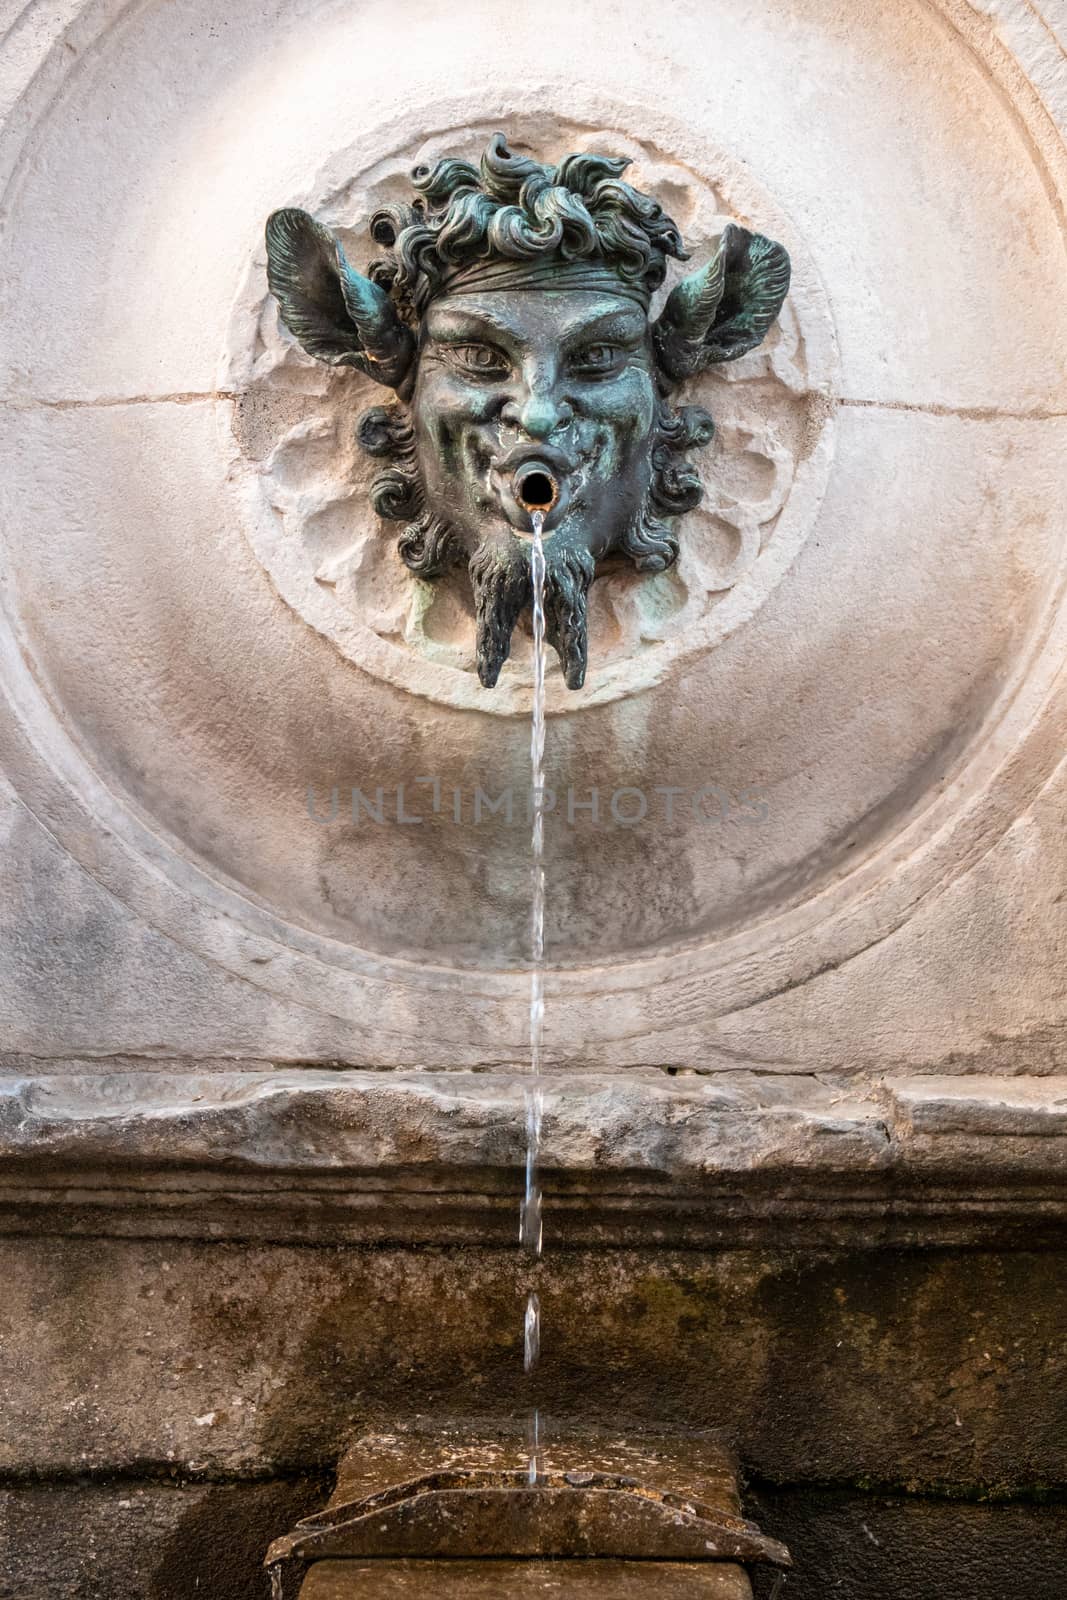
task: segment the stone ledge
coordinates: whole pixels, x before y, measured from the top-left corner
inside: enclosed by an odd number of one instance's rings
[[[883,1087],[891,1102],[896,1122],[911,1137],[957,1135],[969,1139],[988,1137],[1067,1137],[1067,1076],[998,1078],[994,1077],[961,1078],[940,1076],[928,1078],[888,1078]]]
[[[397,1243],[511,1243],[524,1149],[524,1080],[517,1075],[404,1073],[288,1069],[277,1071],[73,1074],[0,1079],[0,1232],[47,1231]],[[1035,1226],[1067,1220],[1067,1078],[892,1078],[861,1092],[805,1076],[628,1074],[545,1080],[543,1180],[560,1244],[746,1244],[787,1222],[802,1243],[1003,1242],[1005,1230],[1033,1244]]]

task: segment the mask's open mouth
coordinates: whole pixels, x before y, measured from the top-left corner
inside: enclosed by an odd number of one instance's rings
[[[531,513],[539,511],[547,515],[559,499],[559,484],[557,478],[542,462],[528,462],[516,470],[512,482],[513,493],[518,504],[525,510]]]

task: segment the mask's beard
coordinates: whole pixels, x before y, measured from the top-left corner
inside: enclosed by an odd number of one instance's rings
[[[529,551],[510,536],[504,542],[487,541],[472,554],[468,568],[475,600],[477,670],[483,687],[495,686],[503,663],[509,655],[512,635],[523,609],[533,601]],[[587,660],[587,593],[595,572],[594,558],[585,550],[553,546],[551,540],[545,547],[546,568],[545,589],[546,636],[558,654],[568,689],[579,689],[584,682]]]
[[[587,550],[570,548],[546,554],[545,612],[547,638],[557,652],[568,689],[581,689],[585,679],[587,662],[588,622],[587,594],[595,574],[595,560]]]
[[[468,569],[472,585],[475,605],[477,670],[481,684],[488,689],[495,686],[502,666],[509,653],[512,633],[520,615],[530,596],[531,587],[529,566],[522,548],[510,538],[505,541],[486,541],[471,555]]]

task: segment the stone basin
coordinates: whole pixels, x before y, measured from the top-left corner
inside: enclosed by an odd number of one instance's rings
[[[505,1466],[517,1453],[509,1434],[455,1424],[431,1432],[419,1428],[357,1440],[340,1463],[335,1491],[323,1513],[307,1518],[268,1552],[268,1567],[282,1573],[288,1556],[311,1563],[300,1592],[301,1600],[355,1600],[364,1595],[520,1596],[528,1593],[626,1597],[640,1592],[718,1600],[749,1600],[752,1590],[743,1560],[789,1563],[788,1551],[741,1517],[736,1464],[720,1440],[704,1433],[645,1434],[630,1442],[595,1428],[570,1429],[557,1425],[538,1462],[537,1483],[530,1484],[528,1471]],[[403,1542],[432,1547],[437,1559],[400,1559]],[[410,1513],[398,1530],[395,1512]],[[537,1548],[555,1559],[536,1559]]]

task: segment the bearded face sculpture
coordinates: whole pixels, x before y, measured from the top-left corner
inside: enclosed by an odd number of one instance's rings
[[[284,324],[308,353],[332,366],[351,366],[396,392],[397,403],[365,412],[358,427],[361,447],[388,463],[371,488],[377,514],[404,523],[398,551],[413,573],[432,579],[459,562],[467,566],[475,599],[478,673],[483,686],[495,685],[522,610],[530,603],[532,514],[542,513],[546,572],[546,626],[569,688],[581,687],[587,664],[587,592],[603,559],[622,556],[644,572],[661,572],[677,557],[676,519],[700,502],[702,483],[685,453],[710,441],[713,421],[703,408],[669,403],[677,386],[709,365],[739,358],[759,344],[777,317],[789,284],[789,259],[782,246],[731,223],[708,264],[675,285],[655,323],[648,317],[651,298],[664,281],[668,258],[687,259],[678,229],[656,201],[621,180],[627,161],[593,154],[570,155],[554,168],[515,153],[499,133],[490,142],[478,167],[450,157],[413,171],[413,202],[387,207],[371,218],[371,237],[390,252],[363,276],[352,270],[336,237],[300,209],[281,209],[267,221],[268,278]]]

